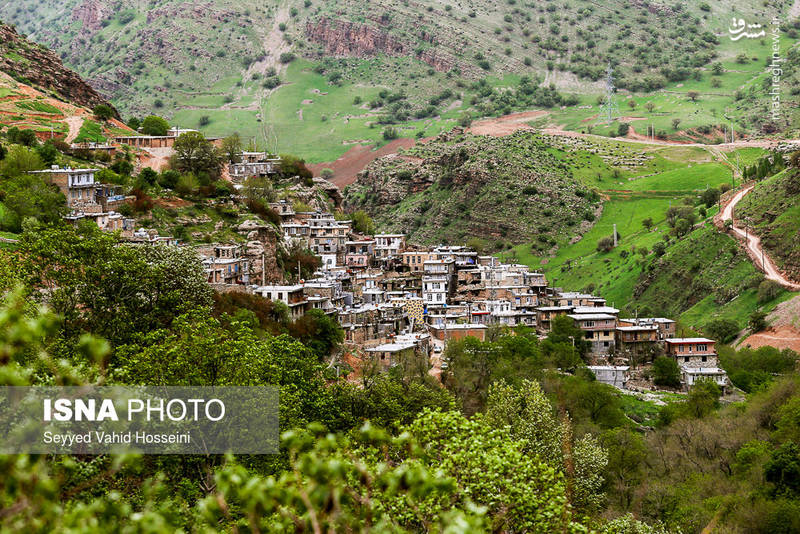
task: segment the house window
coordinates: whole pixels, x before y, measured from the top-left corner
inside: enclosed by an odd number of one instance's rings
[[[609,342],[607,341],[604,342],[604,347],[609,347]]]
[[[706,362],[707,360],[707,356],[702,356],[701,360],[703,361],[701,362]]]
[[[689,356],[685,356],[687,357],[684,357],[684,362],[689,362],[690,360]]]
[[[702,345],[698,344],[696,348],[698,352],[703,352],[707,351],[707,345],[703,344]]]

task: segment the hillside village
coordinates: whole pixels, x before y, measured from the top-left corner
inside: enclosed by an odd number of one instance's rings
[[[270,226],[258,220],[247,220],[236,228],[249,242],[188,245],[175,238],[136,226],[136,221],[117,212],[121,204],[134,199],[118,193],[115,186],[95,182],[96,169],[53,168],[32,173],[44,175],[63,192],[69,208],[68,221],[92,220],[103,230],[120,233],[122,242],[153,246],[166,245],[195,247],[209,284],[218,292],[247,292],[285,305],[291,320],[297,320],[311,310],[317,309],[337,319],[345,333],[344,346],[333,365],[354,371],[354,379],[368,360],[388,370],[409,353],[423,354],[429,361],[431,374],[438,377],[449,367],[444,355],[447,342],[469,336],[485,341],[491,327],[529,328],[546,337],[559,317],[567,317],[582,335],[572,343],[586,343],[585,361],[600,382],[641,391],[655,389],[649,370],[654,359],[665,354],[679,366],[681,383],[686,390],[701,378],[712,378],[723,390],[730,385],[724,370],[719,368],[714,340],[700,337],[681,337],[674,320],[661,317],[620,317],[620,311],[600,297],[549,285],[544,275],[520,264],[508,264],[464,246],[444,245],[425,247],[409,244],[404,234],[361,235],[352,229],[352,222],[321,211],[297,212],[286,199],[268,205],[280,217],[279,231],[284,247],[301,246],[320,258],[321,267],[308,279],[267,281],[265,269],[266,253],[254,240]],[[239,184],[248,176],[268,176],[276,172],[280,160],[263,153],[244,153],[227,167],[230,178]],[[152,148],[153,143],[171,144],[180,132],[172,131],[164,137],[125,137],[119,141]]]
[[[0,473],[0,532],[396,532],[401,533],[800,534],[800,90],[800,0],[664,3],[648,1],[486,2],[311,0],[156,1],[20,0],[1,7],[0,42]],[[122,434],[79,407],[84,397],[116,397],[124,389],[163,403],[176,431],[150,447],[126,446]],[[207,429],[171,416],[170,403],[213,395],[219,403],[237,397]],[[43,391],[45,418],[19,432],[18,408]],[[75,421],[50,418],[49,394],[75,401]],[[77,434],[98,421],[120,435],[92,446]],[[767,115],[774,86],[782,90],[779,112]]]

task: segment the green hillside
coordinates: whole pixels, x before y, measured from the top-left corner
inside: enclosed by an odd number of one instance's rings
[[[509,0],[495,4],[477,0],[450,3],[425,0],[421,2],[357,1],[288,0],[264,3],[253,0],[211,0],[200,5],[170,0],[121,0],[112,4],[83,0],[22,0],[0,5],[0,17],[50,47],[128,115],[162,114],[183,127],[198,127],[208,134],[225,135],[236,131],[274,150],[299,153],[312,163],[336,158],[354,143],[379,141],[386,124],[396,124],[400,136],[433,135],[455,126],[462,116],[480,117],[527,109],[550,110],[543,123],[575,130],[616,131],[619,124],[599,124],[606,66],[613,64],[619,116],[643,134],[650,125],[658,135],[716,141],[725,135],[719,126],[729,124],[741,132],[764,127],[760,86],[772,48],[769,39],[728,39],[731,15],[766,24],[775,13],[788,13],[790,0],[739,1],[734,9],[720,0],[692,3],[633,3],[617,0],[600,4],[588,0],[533,2]],[[785,128],[795,119],[790,88],[795,74],[786,72],[785,115],[775,127]],[[784,55],[796,41],[795,20],[780,27],[780,49]],[[554,91],[531,92],[537,87]]]
[[[800,170],[790,168],[757,184],[754,189],[736,208],[735,218],[748,218],[762,240],[763,246],[781,269],[794,279],[800,278]]]
[[[548,138],[529,132],[518,132],[508,137],[498,138],[474,136],[455,130],[436,139],[409,149],[398,156],[381,158],[366,168],[355,183],[345,188],[345,206],[352,210],[362,209],[372,214],[379,229],[406,232],[412,242],[428,244],[470,242],[488,250],[505,247],[517,242],[534,239],[537,247],[548,250],[560,240],[568,239],[585,231],[594,219],[599,203],[598,194],[570,175],[567,165],[552,153],[553,147]]]
[[[563,239],[555,251],[543,251],[533,242],[519,245],[501,255],[504,259],[520,261],[544,272],[555,286],[589,291],[600,295],[627,313],[654,314],[681,318],[686,327],[700,328],[713,317],[733,318],[744,329],[751,313],[757,309],[769,310],[791,294],[785,293],[767,303],[757,302],[757,287],[764,277],[753,266],[744,252],[732,238],[717,231],[710,222],[717,209],[716,204],[708,208],[699,203],[699,196],[708,188],[730,187],[732,179],[728,162],[738,160],[741,165],[752,165],[765,152],[760,149],[742,149],[722,155],[709,149],[693,147],[647,147],[641,152],[653,158],[633,170],[610,164],[595,156],[568,155],[565,159],[571,166],[573,174],[597,188],[605,198],[602,214],[594,225],[580,240]],[[679,238],[668,223],[666,213],[672,207],[690,210],[700,227]],[[618,246],[608,251],[598,250],[600,240],[612,236],[614,224],[618,233]],[[604,141],[611,153],[618,154],[626,148],[626,143]],[[792,220],[792,208],[776,202],[773,212],[787,214],[786,220]]]

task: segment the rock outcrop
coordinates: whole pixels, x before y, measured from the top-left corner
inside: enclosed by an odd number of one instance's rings
[[[401,39],[382,28],[370,25],[338,20],[323,17],[314,22],[309,21],[306,25],[306,36],[312,41],[322,45],[328,55],[339,57],[364,57],[385,54],[389,56],[400,56],[415,55],[436,70],[443,72],[451,70],[457,63],[454,57],[433,47],[424,49],[418,52],[414,50],[415,45],[408,41]],[[420,41],[435,44],[435,38],[429,34],[423,32],[418,36]]]
[[[20,82],[31,85],[40,90],[53,93],[69,103],[90,109],[99,104],[109,104],[104,97],[88,84],[75,72],[65,67],[55,53],[39,45],[29,41],[17,33],[14,27],[0,23],[0,70]],[[116,118],[120,117],[115,109]]]

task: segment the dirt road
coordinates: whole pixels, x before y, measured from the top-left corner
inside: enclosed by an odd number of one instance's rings
[[[747,252],[754,261],[755,265],[763,270],[767,279],[773,280],[779,283],[785,287],[792,290],[800,290],[800,284],[794,282],[785,277],[778,269],[771,258],[766,254],[760,243],[760,238],[753,233],[739,227],[738,222],[733,216],[735,206],[755,187],[751,185],[736,193],[724,207],[721,216],[722,223],[729,220],[733,222],[732,230],[744,241]]]

